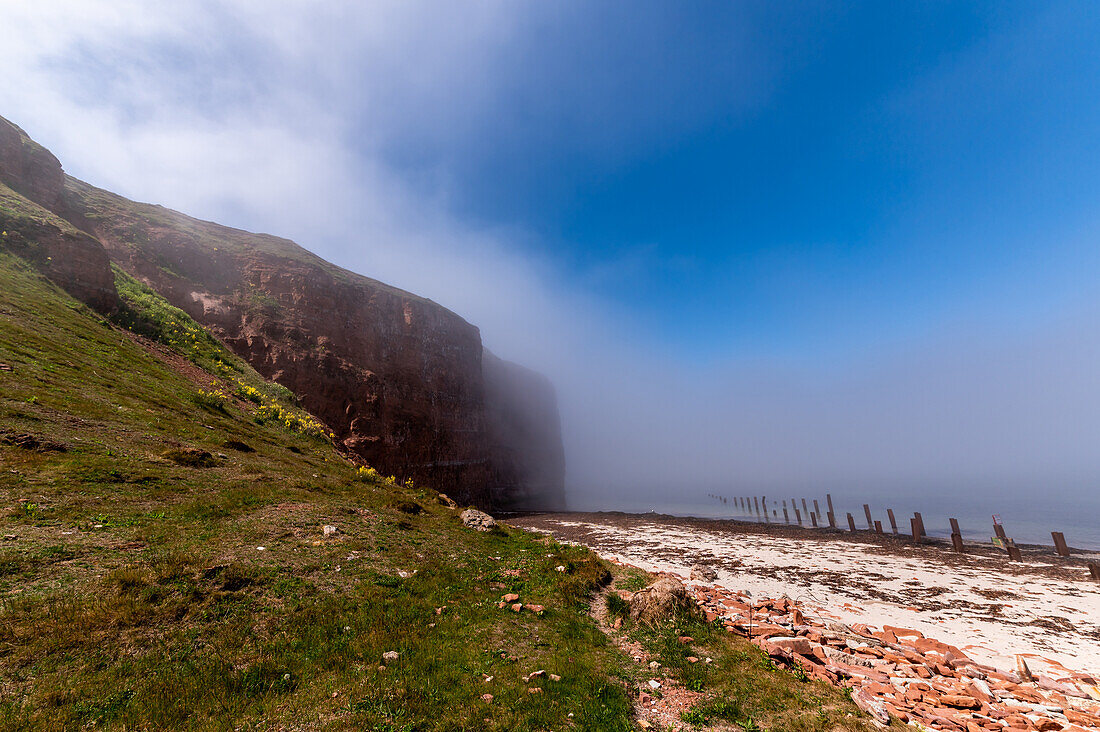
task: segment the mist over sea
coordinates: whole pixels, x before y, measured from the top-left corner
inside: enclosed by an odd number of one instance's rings
[[[832,494],[838,528],[847,529],[847,513],[852,513],[857,529],[865,530],[867,526],[863,505],[868,503],[874,520],[881,520],[886,533],[891,531],[886,509],[893,508],[900,534],[911,535],[910,519],[915,511],[921,512],[926,531],[932,537],[950,537],[950,518],[957,518],[965,540],[989,542],[993,534],[993,514],[997,515],[1008,536],[1021,544],[1053,545],[1051,531],[1063,531],[1070,548],[1100,552],[1100,490],[1085,495],[1063,496],[1047,489],[972,492],[963,488],[950,492],[929,493],[897,492],[885,498],[881,491],[836,489],[818,492],[799,490],[750,492],[720,487],[700,488],[689,486],[674,492],[667,489],[638,489],[627,494],[587,494],[580,490],[569,493],[570,509],[580,511],[621,511],[631,513],[655,512],[676,516],[721,519],[764,520],[753,511],[743,511],[734,498],[745,496],[767,496],[769,509],[777,511],[778,517],[768,517],[772,523],[783,523],[782,501],[788,501],[790,524],[796,524],[794,511],[789,509],[792,497],[801,511],[801,499],[805,497],[812,511],[814,498],[818,500],[822,514],[818,525],[827,526],[826,492]],[[803,525],[811,527],[810,518],[803,514]],[[727,502],[715,499],[712,495],[726,496]]]

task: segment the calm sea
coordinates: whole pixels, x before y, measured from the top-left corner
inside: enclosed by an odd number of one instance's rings
[[[927,534],[937,537],[948,537],[951,532],[949,518],[957,518],[964,538],[970,541],[989,541],[994,534],[993,513],[997,515],[1007,534],[1018,543],[1053,545],[1051,531],[1062,531],[1071,548],[1100,552],[1100,495],[1067,500],[1041,493],[1037,495],[970,496],[963,494],[949,496],[883,497],[879,495],[832,491],[837,526],[847,528],[847,512],[852,513],[858,529],[867,529],[863,503],[869,504],[873,519],[882,521],[885,532],[891,531],[886,509],[893,508],[900,533],[910,533],[910,517],[920,510]],[[739,495],[730,491],[685,489],[673,497],[656,490],[609,498],[570,492],[570,509],[584,511],[614,510],[635,513],[653,512],[679,516],[760,520],[754,511],[742,511],[734,499]],[[816,497],[822,513],[819,523],[826,526],[826,494],[792,492],[787,495],[767,493],[769,507],[779,514],[772,521],[783,522],[782,501],[787,500],[790,522],[796,522],[790,499],[795,498],[801,511],[801,498],[806,498],[811,511]],[[803,525],[810,526],[810,517],[803,515]],[[723,502],[712,495],[724,495],[727,500]]]

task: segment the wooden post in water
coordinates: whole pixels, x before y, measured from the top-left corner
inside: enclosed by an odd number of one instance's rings
[[[995,521],[993,527],[994,525],[994,531],[997,537],[1007,542],[1007,537],[1003,525]]]
[[[875,533],[879,534],[883,534],[883,530],[881,521],[876,520],[874,523],[874,529]]]
[[[927,535],[921,514],[922,513],[916,511],[914,515],[917,521],[922,537],[926,537]]]
[[[912,534],[914,542],[919,544],[921,541],[921,535],[920,524],[917,518],[913,517],[911,520],[911,524]]]
[[[818,528],[818,521],[817,514],[815,513],[811,513],[810,515],[813,528]]]
[[[794,507],[794,511],[797,522],[799,526],[802,526],[802,519],[800,511],[797,507]]]
[[[951,525],[952,530],[952,534],[957,534],[955,533],[961,534],[961,531],[958,522],[956,518],[950,518],[949,521]]]
[[[1011,561],[1022,561],[1022,556],[1021,551],[1015,544],[1014,540],[1009,539],[1007,542],[1007,549],[1008,555]]]
[[[788,510],[786,500],[783,500],[783,512],[785,524],[786,523],[790,524]]]
[[[759,501],[759,497],[753,496],[753,502],[755,511],[759,516],[760,510]]]
[[[898,535],[899,531],[893,510],[889,508],[887,510],[888,517],[891,525],[893,535]]]
[[[869,506],[868,504],[863,504],[863,506],[868,525],[868,530],[874,530],[874,524]]]
[[[1055,546],[1056,551],[1059,556],[1069,556],[1070,552],[1063,533],[1061,532],[1052,532],[1052,536]]]
[[[817,498],[813,500],[814,508],[814,513],[820,516],[821,514]]]
[[[827,518],[829,525],[829,527],[834,529],[836,528],[835,515],[831,509],[827,514]]]
[[[851,532],[855,532],[856,530],[855,522],[852,513],[847,513],[847,518],[849,526]]]
[[[801,499],[803,513],[809,515],[810,512],[807,506],[807,501],[806,497]]]
[[[827,500],[828,512],[831,514],[835,512],[832,499],[831,494],[827,494],[826,498]]]
[[[1088,565],[1092,578],[1100,582],[1100,563],[1094,562],[1088,562]]]
[[[768,514],[768,510],[766,502],[766,497],[761,497],[761,503],[765,520],[766,523],[770,523],[770,518]]]

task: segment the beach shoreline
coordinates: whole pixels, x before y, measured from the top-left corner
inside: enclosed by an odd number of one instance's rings
[[[1100,584],[1090,578],[1087,562],[1099,559],[1099,553],[1074,551],[1070,557],[1058,557],[1051,546],[1019,545],[1023,561],[1011,562],[1004,551],[989,544],[966,542],[965,553],[956,553],[949,543],[931,536],[917,545],[910,536],[722,519],[704,519],[653,514],[601,513],[521,513],[506,518],[514,525],[551,534],[559,540],[588,546],[603,556],[656,572],[668,572],[688,578],[692,564],[703,563],[718,571],[717,585],[762,599],[785,597],[796,599],[824,620],[908,627],[961,648],[978,661],[1000,667],[1013,667],[1017,654],[1042,671],[1055,676],[1068,672],[1100,674]]]

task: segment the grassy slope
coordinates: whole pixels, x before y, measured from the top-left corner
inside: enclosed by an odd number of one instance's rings
[[[622,727],[628,714],[627,694],[607,677],[618,666],[601,635],[578,609],[603,567],[587,552],[548,545],[528,533],[507,530],[485,536],[468,531],[428,492],[364,479],[323,440],[288,431],[280,422],[255,424],[255,404],[241,399],[213,406],[196,396],[215,376],[168,352],[162,360],[132,336],[89,312],[5,254],[0,257],[0,362],[15,368],[1,373],[0,429],[66,444],[68,452],[38,452],[1,445],[0,499],[4,508],[0,557],[0,624],[1,728],[55,728],[95,721],[134,728],[247,726],[387,729],[480,727],[537,728],[558,724],[570,713],[597,726]],[[178,465],[162,455],[177,445],[221,453],[207,469]],[[495,603],[506,589],[549,607],[546,615],[502,613]],[[518,676],[542,667],[558,671],[564,678],[536,698]],[[387,649],[403,654],[388,670],[378,668]],[[221,446],[229,439],[256,449],[244,454]],[[424,507],[416,516],[398,509],[402,500]],[[321,525],[336,524],[342,533],[324,540]],[[572,567],[566,576],[552,571],[558,563]],[[489,690],[497,697],[491,705],[478,698]],[[481,672],[497,677],[486,685]]]
[[[609,569],[590,553],[509,528],[485,534],[468,531],[431,491],[368,476],[336,452],[284,390],[265,381],[180,312],[120,272],[116,274],[126,308],[110,323],[44,280],[20,260],[0,250],[0,362],[13,370],[0,369],[0,729],[63,729],[90,726],[120,729],[629,729],[632,696],[650,674],[614,648],[587,614],[589,595]],[[803,683],[766,665],[757,650],[740,646],[711,628],[680,625],[627,631],[656,650],[673,673],[709,694],[696,719],[733,717],[751,728],[750,719],[776,729],[829,729],[857,724],[837,691]],[[714,666],[688,666],[674,637],[686,628],[702,642]],[[513,613],[496,605],[506,591],[547,607],[545,614]],[[3,444],[25,434],[67,448],[62,452]],[[188,467],[184,449],[205,450],[207,467]],[[561,675],[561,682],[521,679],[538,668]],[[383,652],[398,650],[398,661],[381,667]],[[324,523],[340,527],[335,536],[322,536]]]

